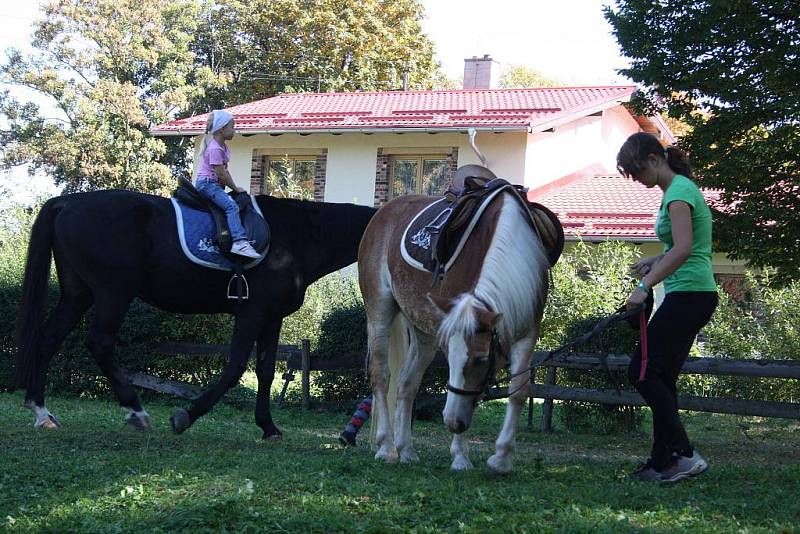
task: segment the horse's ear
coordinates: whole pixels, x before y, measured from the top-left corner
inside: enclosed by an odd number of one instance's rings
[[[451,299],[435,295],[428,293],[427,296],[428,300],[446,316],[454,306],[454,301]]]
[[[503,318],[503,314],[489,311],[482,308],[477,308],[477,318],[480,325],[490,329],[494,328]]]

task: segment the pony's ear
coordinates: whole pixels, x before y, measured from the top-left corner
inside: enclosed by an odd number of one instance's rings
[[[441,311],[443,315],[447,315],[454,306],[454,301],[448,298],[442,297],[428,293],[427,296],[428,300],[439,310]]]
[[[493,328],[501,321],[503,317],[503,313],[497,313],[486,310],[482,308],[478,308],[476,313],[479,324],[488,330]]]

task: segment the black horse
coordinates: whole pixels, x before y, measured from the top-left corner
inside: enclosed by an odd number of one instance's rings
[[[246,273],[249,284],[249,299],[239,303],[226,297],[231,273],[205,268],[189,261],[183,254],[177,237],[175,213],[169,199],[130,191],[110,190],[60,196],[47,201],[36,218],[31,234],[17,326],[16,386],[27,390],[25,404],[36,413],[36,426],[57,427],[61,423],[45,408],[44,395],[47,366],[65,338],[93,304],[96,310],[85,344],[111,384],[121,406],[129,410],[128,423],[139,428],[149,428],[149,419],[133,388],[113,358],[113,348],[120,325],[132,300],[137,297],[163,310],[180,313],[233,313],[235,321],[229,359],[218,382],[197,399],[188,410],[179,409],[171,418],[173,429],[180,433],[208,411],[242,376],[254,343],[256,343],[258,388],[255,418],[265,438],[281,436],[270,415],[270,389],[274,376],[276,351],[283,318],[300,308],[308,285],[327,274],[355,262],[360,238],[376,209],[356,205],[304,201],[257,196],[258,205],[271,227],[272,240],[268,257]],[[51,254],[54,258],[61,292],[57,306],[44,320]]]

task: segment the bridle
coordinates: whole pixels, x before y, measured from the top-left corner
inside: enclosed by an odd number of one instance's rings
[[[641,306],[628,310],[622,306],[617,312],[602,319],[588,332],[576,338],[553,350],[549,351],[542,361],[523,370],[505,377],[503,381],[509,381],[509,388],[511,380],[530,371],[534,370],[557,354],[584,344],[600,332],[604,330],[612,323],[638,314],[640,318],[640,334],[642,338],[644,353],[646,355],[647,340],[646,336],[647,322],[645,307]],[[489,354],[489,368],[479,390],[467,390],[454,387],[447,383],[446,389],[458,395],[474,397],[473,403],[477,404],[481,399],[492,400],[507,398],[513,395],[528,384],[523,384],[513,391],[498,395],[491,394],[491,386],[500,386],[501,380],[492,380],[496,371],[497,351],[501,350],[497,330],[493,328]],[[601,353],[601,362],[606,373],[613,379],[607,361],[607,355]],[[644,368],[647,364],[646,359],[643,359],[640,381],[644,377]],[[619,385],[615,386],[619,393]]]
[[[488,396],[490,392],[490,388],[493,384],[492,381],[496,372],[497,360],[497,354],[502,350],[500,345],[499,336],[496,328],[492,330],[490,343],[488,367],[486,374],[479,388],[475,390],[468,390],[455,387],[448,382],[446,386],[447,390],[458,395],[474,397],[473,402],[476,405],[483,396]]]

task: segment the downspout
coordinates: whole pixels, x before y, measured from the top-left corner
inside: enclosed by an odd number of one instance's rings
[[[469,143],[471,147],[480,160],[483,166],[484,167],[488,168],[487,164],[486,159],[480,151],[477,146],[475,142],[476,130],[475,128],[468,128]]]

